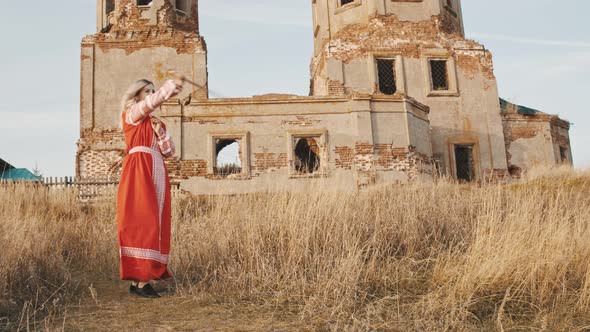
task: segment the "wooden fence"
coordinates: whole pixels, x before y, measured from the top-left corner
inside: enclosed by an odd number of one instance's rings
[[[65,176],[67,177],[47,177],[43,178],[38,181],[17,181],[4,179],[0,179],[0,187],[11,186],[44,187],[50,190],[64,190],[71,189],[75,190],[79,200],[83,202],[89,202],[98,201],[106,199],[110,199],[116,196],[119,180],[117,177],[111,177],[107,176],[103,177],[81,178]],[[178,185],[171,184],[171,194],[172,198],[178,198],[184,195]]]

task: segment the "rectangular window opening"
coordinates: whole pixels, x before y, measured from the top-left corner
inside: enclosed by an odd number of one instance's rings
[[[355,1],[356,0],[338,0],[340,1],[340,5],[342,6],[346,5]]]
[[[224,138],[215,140],[215,161],[214,174],[224,178],[230,178],[242,173],[242,139],[238,138]]]
[[[447,60],[430,60],[431,77],[432,85],[432,90],[437,91],[444,91],[449,90],[448,78],[447,65]]]
[[[140,6],[150,6],[152,4],[152,0],[137,0],[137,5]]]
[[[105,5],[105,12],[107,15],[114,11],[115,7],[114,0],[106,0]]]
[[[395,61],[392,59],[377,59],[377,68],[379,84],[379,91],[384,94],[391,95],[395,94],[397,90],[395,72]]]
[[[475,169],[474,164],[473,145],[455,145],[454,150],[455,155],[456,171],[457,179],[462,182],[471,182],[475,180]]]
[[[184,13],[189,13],[190,10],[189,5],[189,1],[187,0],[176,0],[176,9]]]

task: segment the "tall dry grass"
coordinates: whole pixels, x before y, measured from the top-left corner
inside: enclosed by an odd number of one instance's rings
[[[590,326],[590,171],[548,170],[532,173],[521,182],[509,185],[466,186],[443,182],[432,185],[410,185],[382,187],[359,193],[328,193],[312,188],[305,194],[280,193],[238,196],[186,198],[175,202],[173,214],[173,243],[171,267],[178,287],[176,296],[202,296],[206,294],[219,302],[289,308],[297,312],[312,328],[364,330],[506,330],[510,329],[583,330]],[[59,316],[62,304],[75,298],[93,278],[115,278],[118,272],[114,201],[89,207],[77,205],[73,192],[49,192],[18,187],[0,189],[0,246],[4,251],[0,258],[0,316],[7,316],[2,323],[15,327],[36,316]]]

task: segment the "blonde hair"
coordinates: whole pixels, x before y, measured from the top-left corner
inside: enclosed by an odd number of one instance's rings
[[[122,116],[126,111],[129,108],[136,102],[135,99],[141,90],[148,85],[153,84],[152,82],[146,79],[141,79],[131,84],[123,96],[121,101],[120,128],[121,130],[123,127],[123,121],[124,121]]]

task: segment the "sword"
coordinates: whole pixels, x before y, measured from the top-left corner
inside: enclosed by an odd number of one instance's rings
[[[204,88],[204,86],[202,86],[187,78],[186,76],[182,75],[183,77],[183,82],[188,83],[196,87],[200,88]],[[167,73],[169,75],[177,75],[178,73],[174,70],[168,70]]]
[[[183,80],[183,81],[192,85],[199,88],[204,88],[204,87],[190,80],[185,77]]]
[[[200,85],[193,81],[189,79],[185,76],[183,80],[183,82],[187,83],[194,86],[199,89],[203,89],[206,87],[201,85]],[[227,98],[222,94],[217,92],[209,89],[208,92],[214,96],[218,98]],[[172,70],[168,70],[167,73],[169,75],[176,75],[177,73],[176,71]]]

